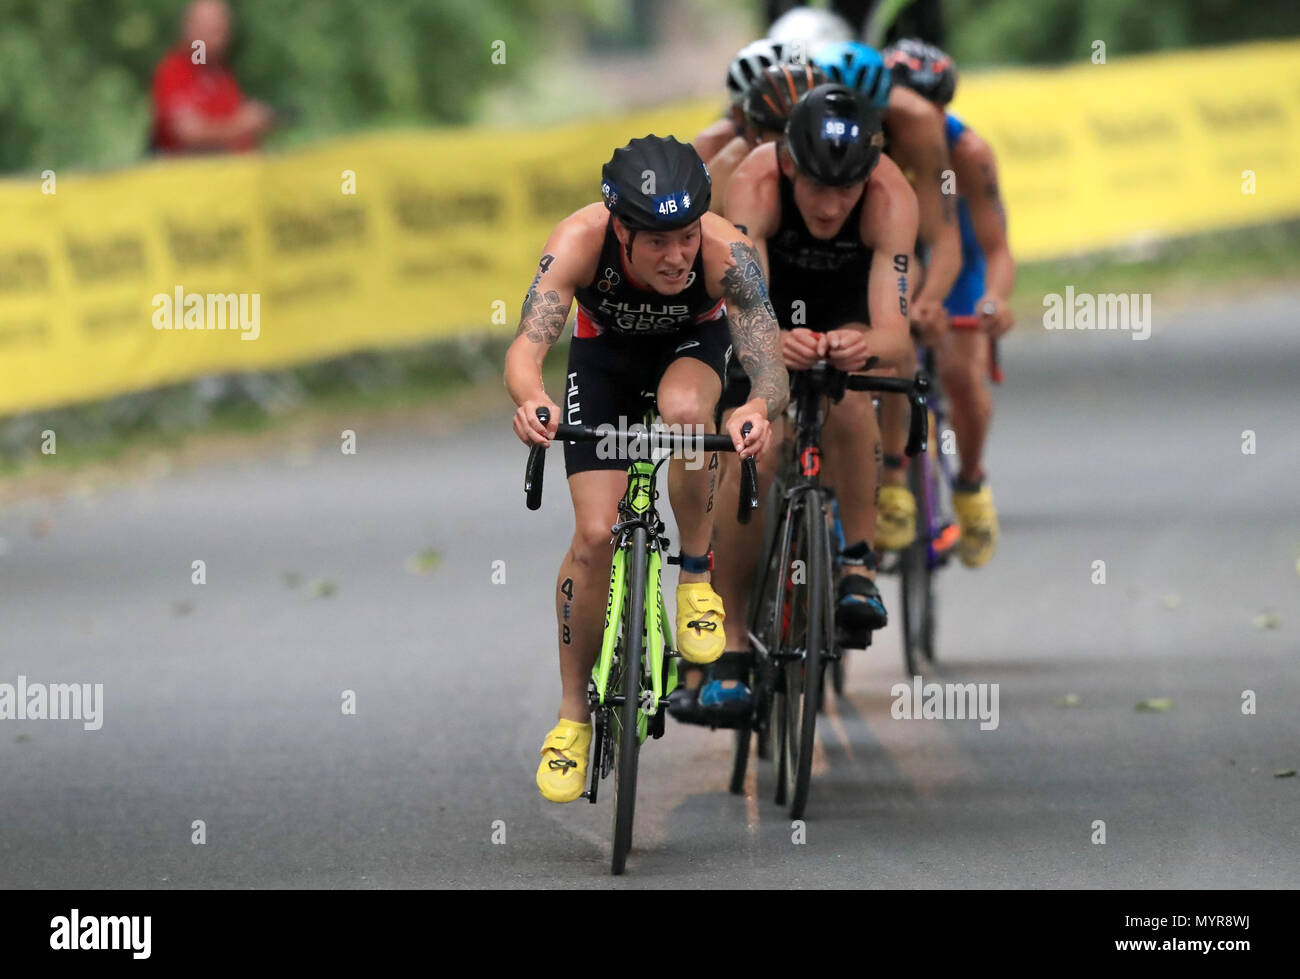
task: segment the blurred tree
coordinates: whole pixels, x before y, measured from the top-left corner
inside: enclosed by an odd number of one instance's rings
[[[1205,46],[1300,35],[1300,5],[1293,0],[1256,0],[1247,4],[1234,0],[1004,0],[945,0],[944,17],[948,29],[949,51],[960,64],[1046,63],[1083,60],[1090,56],[1093,40],[1105,40],[1108,57],[1185,46]]]
[[[500,82],[527,75],[556,55],[542,47],[542,17],[556,9],[544,0],[231,0],[237,26],[231,62],[243,88],[253,97],[299,110],[298,122],[285,138],[296,141],[345,130],[395,124],[462,123],[472,119],[484,94]],[[149,125],[149,86],[155,66],[175,39],[185,0],[0,0],[0,173],[72,165],[119,165],[141,157]],[[1282,0],[942,0],[951,51],[961,64],[1040,63],[1086,59],[1094,39],[1104,39],[1109,55],[1300,34],[1300,2]],[[592,41],[615,44],[646,38],[651,0],[566,0],[563,13],[591,26]],[[733,0],[737,7],[762,13],[765,0]],[[505,42],[505,64],[492,63],[492,43]]]
[[[230,62],[248,95],[300,110],[299,132],[313,134],[396,123],[461,123],[471,119],[480,93],[546,55],[535,41],[543,0],[232,0],[236,34]],[[175,39],[185,0],[0,0],[0,172],[74,164],[113,165],[138,159],[146,142],[150,115],[149,88],[155,66]],[[494,41],[505,43],[505,64],[492,62]]]

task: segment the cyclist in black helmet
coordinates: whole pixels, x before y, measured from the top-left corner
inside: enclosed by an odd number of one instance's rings
[[[716,156],[725,149],[742,140],[744,135],[743,104],[750,86],[766,69],[785,60],[785,46],[765,38],[750,42],[735,55],[727,69],[726,86],[730,105],[725,115],[701,131],[693,142],[702,159],[712,168]]]
[[[882,154],[881,113],[843,85],[819,85],[802,97],[791,112],[783,141],[765,144],[750,154],[732,178],[727,200],[727,217],[747,231],[770,278],[785,365],[792,370],[808,369],[821,359],[847,372],[861,369],[871,355],[879,358],[880,368],[894,369],[913,360],[907,309],[918,223],[917,197],[896,165]],[[837,624],[848,646],[863,645],[864,632],[884,626],[888,617],[874,581],[876,559],[871,546],[880,437],[870,394],[849,392],[830,412],[823,434],[823,478],[836,489],[846,542],[837,592]],[[750,580],[760,542],[743,536],[724,507],[738,492],[738,480],[726,478],[718,500],[716,581],[732,616],[744,617]],[[743,630],[728,632],[727,653],[692,705],[682,693],[675,716],[682,720],[745,709],[749,693],[745,675],[749,655]],[[760,481],[766,485],[777,463],[774,450],[758,456]],[[745,401],[746,393],[729,391],[733,403]],[[773,444],[779,443],[782,421],[775,422]]]
[[[732,416],[725,428],[743,457],[763,451],[771,435],[769,419],[778,415],[788,399],[787,375],[781,363],[779,334],[756,249],[730,222],[708,211],[711,191],[708,171],[692,147],[671,137],[646,136],[617,150],[602,172],[603,203],[590,204],[561,221],[548,240],[523,305],[519,331],[506,356],[505,383],[517,407],[513,429],[524,444],[549,444],[559,423],[621,426],[641,418],[645,392],[653,392],[665,423],[713,431],[715,409],[732,349],[753,381],[751,396]],[[604,458],[594,443],[564,445],[576,529],[557,578],[557,617],[562,685],[559,722],[544,741],[536,782],[543,796],[552,802],[572,802],[584,791],[591,735],[586,684],[599,649],[612,549],[609,530],[626,486],[626,459]],[[677,649],[690,662],[716,661],[725,648],[725,609],[709,582],[715,465],[689,470],[681,458],[669,466],[669,495],[680,533],[682,565],[677,592]],[[562,410],[544,390],[541,368],[545,355],[561,336],[574,298],[579,302]],[[544,425],[535,414],[540,406],[550,409],[550,422]],[[747,421],[754,427],[743,439],[740,431]]]
[[[783,138],[785,126],[793,106],[804,93],[828,79],[814,66],[789,63],[778,63],[764,70],[748,88],[743,102],[744,118],[741,135],[730,143],[710,161],[709,168],[714,190],[711,207],[716,213],[723,214],[727,190],[731,177],[744,159],[760,144]]]

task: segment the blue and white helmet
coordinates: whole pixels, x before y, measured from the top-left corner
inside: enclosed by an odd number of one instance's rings
[[[892,80],[891,74],[881,53],[868,45],[857,41],[847,41],[825,47],[814,57],[814,62],[826,75],[829,80],[846,86],[864,95],[873,107],[882,110],[887,107]]]

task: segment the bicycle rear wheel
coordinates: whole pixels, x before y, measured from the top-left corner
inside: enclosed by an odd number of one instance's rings
[[[620,689],[616,691],[624,700],[614,708],[611,732],[614,738],[614,787],[612,869],[614,875],[622,875],[632,842],[640,739],[639,722],[647,558],[647,536],[644,528],[639,526],[632,530],[628,567],[622,654]]]
[[[791,551],[805,560],[806,584],[795,596],[796,619],[801,618],[802,629],[793,628],[792,654],[802,642],[802,653],[784,660],[785,771],[791,820],[801,818],[805,810],[810,786],[817,716],[823,685],[824,656],[828,648],[829,572],[829,545],[824,499],[818,491],[810,491],[803,496],[797,532],[797,546]]]
[[[749,726],[738,727],[734,732],[733,761],[731,776],[729,783],[729,793],[738,795],[743,793],[745,777],[750,749],[750,743],[754,735],[754,729]]]

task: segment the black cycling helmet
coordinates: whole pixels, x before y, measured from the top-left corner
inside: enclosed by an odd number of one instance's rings
[[[842,85],[824,84],[814,88],[801,98],[792,111],[786,130],[786,146],[798,170],[826,185],[842,186],[865,179],[878,163],[884,143],[881,112],[868,103],[867,98]]]
[[[607,209],[631,231],[666,231],[680,229],[698,220],[708,210],[711,197],[711,179],[703,162],[691,144],[679,142],[676,137],[648,136],[631,140],[626,146],[616,150],[602,170],[602,195]]]
[[[913,89],[928,100],[937,105],[945,105],[952,101],[957,80],[957,73],[951,57],[937,47],[915,38],[900,41],[883,52],[886,65],[890,70],[894,83]]]
[[[783,132],[795,105],[804,94],[827,80],[821,70],[812,65],[778,64],[767,69],[753,82],[745,98],[744,109],[746,120],[752,127],[763,132]]]

